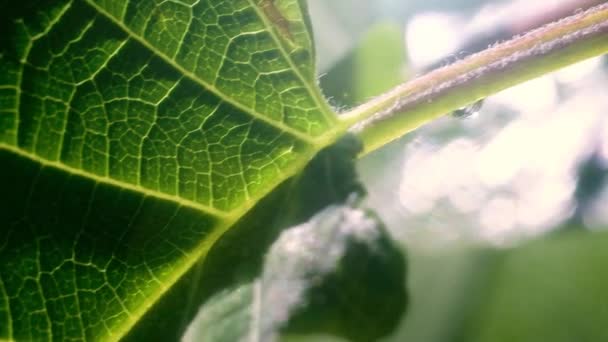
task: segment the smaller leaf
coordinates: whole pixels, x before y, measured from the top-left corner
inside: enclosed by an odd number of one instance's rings
[[[505,251],[494,266],[494,272],[486,290],[475,294],[481,299],[474,312],[464,322],[461,341],[486,341],[501,342],[514,341],[527,342],[544,341],[561,342],[578,341],[608,341],[608,331],[605,326],[608,319],[608,296],[606,296],[606,284],[608,284],[608,269],[605,264],[608,259],[608,235],[606,231],[593,233],[586,232],[577,227],[569,227],[558,233]],[[607,227],[596,227],[603,230]]]
[[[390,333],[398,322],[407,304],[405,289],[405,262],[403,253],[390,239],[379,219],[367,211],[346,205],[334,206],[324,209],[307,222],[284,231],[270,249],[265,258],[262,275],[254,281],[220,293],[210,299],[202,308],[188,330],[184,339],[188,341],[235,341],[239,340],[268,341],[276,340],[280,334],[302,334],[325,333],[343,337],[356,341],[367,341],[376,339]]]
[[[352,107],[360,104],[387,91],[393,87],[405,81],[407,72],[407,54],[403,34],[403,29],[397,24],[388,22],[377,24],[364,34],[360,42],[352,51],[339,61],[320,78],[320,85],[325,95],[336,105],[342,107]]]

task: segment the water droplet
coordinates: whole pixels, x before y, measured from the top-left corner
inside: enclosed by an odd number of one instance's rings
[[[482,99],[470,105],[460,108],[456,110],[451,113],[452,116],[458,118],[467,118],[473,115],[478,113],[482,107],[484,102],[484,99]]]

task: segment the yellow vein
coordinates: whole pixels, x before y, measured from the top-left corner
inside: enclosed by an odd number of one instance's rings
[[[53,326],[53,322],[51,320],[49,311],[49,301],[46,294],[43,290],[42,284],[40,280],[40,276],[42,273],[41,259],[41,255],[40,238],[37,238],[35,243],[36,245],[36,273],[38,274],[38,278],[35,282],[36,286],[38,290],[38,294],[42,297],[42,308],[41,310],[45,317],[45,320],[48,326],[49,339],[50,341],[54,340]],[[31,184],[34,185],[34,183]]]
[[[1,277],[0,278],[0,296],[1,296],[6,299],[5,300],[6,319],[7,327],[6,332],[8,335],[9,340],[12,339],[13,335],[12,329],[13,329],[11,309],[10,308],[10,299],[4,285],[4,283]],[[1,342],[3,340],[1,339],[0,339]]]
[[[79,232],[75,236],[72,247],[72,253],[71,257],[72,263],[72,279],[75,296],[74,297],[76,304],[77,313],[79,318],[78,323],[81,329],[81,334],[82,340],[86,340],[84,323],[82,318],[82,314],[84,311],[78,293],[78,286],[76,266],[77,257],[76,255],[77,245],[85,231],[85,227],[88,223],[90,219],[96,194],[98,187],[98,182],[93,187],[89,196],[86,210],[84,213]],[[140,199],[140,206],[143,201],[143,199]],[[125,234],[127,230],[122,233]],[[106,276],[105,272],[103,276]]]
[[[138,35],[129,28],[91,0],[85,0],[85,2],[111,21],[131,37],[159,57],[178,71],[214,94],[227,103],[259,120],[264,122],[293,136],[304,142],[314,146],[318,145],[317,141],[310,136],[294,129],[281,122],[275,121],[261,114],[250,108],[248,108],[225,94],[214,86],[199,78],[197,75],[181,66],[165,54],[159,51],[152,45],[142,37]]]
[[[25,65],[34,42],[36,40],[48,34],[53,27],[60,22],[60,20],[71,7],[73,2],[68,2],[59,12],[56,17],[52,19],[44,30],[38,34],[30,37],[26,46],[20,59],[20,67],[16,84],[16,95],[15,106],[16,110],[15,121],[15,145],[19,139],[19,130],[21,118],[20,119],[19,111],[21,104],[22,91],[21,86],[23,82],[23,77]],[[22,26],[23,24],[24,31],[28,31],[22,20],[20,19]]]
[[[189,207],[210,215],[215,216],[221,219],[225,219],[230,216],[230,213],[196,202],[172,195],[153,190],[107,177],[104,177],[54,161],[50,161],[11,145],[0,143],[0,150],[5,150],[13,153],[19,156],[36,162],[42,165],[52,167],[66,172],[75,175],[87,178],[99,183],[106,184],[125,189],[140,193],[143,195],[169,201],[185,207]]]
[[[147,297],[132,313],[126,320],[122,320],[112,331],[112,337],[107,341],[112,341],[119,340],[124,337],[146,312],[157,302],[159,298],[179,280],[195,263],[208,254],[209,251],[218,239],[237,221],[236,217],[231,220],[229,219],[218,225],[190,252],[189,257],[184,260],[180,265],[177,265],[171,273],[163,279],[157,279],[160,283],[160,289],[153,294]]]

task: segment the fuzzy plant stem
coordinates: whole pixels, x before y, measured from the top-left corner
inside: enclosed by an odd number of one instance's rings
[[[507,88],[577,62],[608,52],[608,3],[604,3],[562,19],[507,41],[494,45],[483,51],[414,79],[342,115],[342,123],[350,127],[350,131],[360,136],[365,144],[364,154],[372,151],[405,134],[435,118],[470,104]]]

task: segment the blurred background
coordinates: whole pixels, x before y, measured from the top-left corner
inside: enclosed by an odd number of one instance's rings
[[[378,211],[393,235],[409,252],[411,307],[400,328],[389,341],[608,341],[608,231],[608,86],[608,62],[605,57],[588,60],[489,97],[480,108],[470,108],[450,114],[361,159],[360,172],[369,192],[368,205]],[[402,82],[558,18],[579,12],[606,0],[546,0],[542,1],[508,0],[309,0],[317,45],[319,81],[331,104],[343,112]]]

